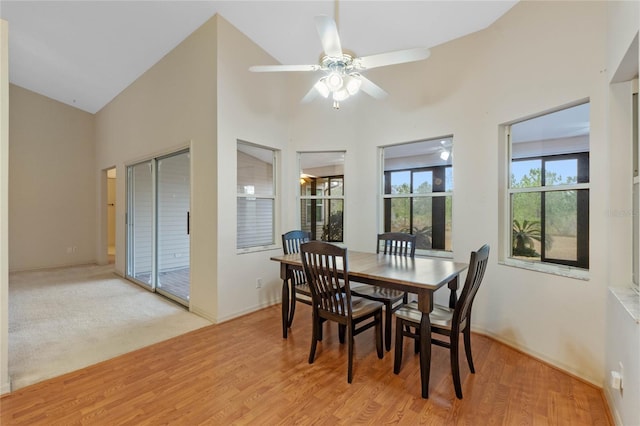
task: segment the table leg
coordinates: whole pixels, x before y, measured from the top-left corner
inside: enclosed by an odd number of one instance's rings
[[[420,372],[421,376],[422,398],[428,398],[428,394],[430,371],[431,349],[431,334],[429,312],[422,312],[419,334],[420,334]]]
[[[420,368],[421,382],[422,398],[428,398],[430,372],[431,352],[431,333],[430,314],[433,309],[433,292],[423,292],[418,294],[418,307],[422,314],[419,328],[420,358]]]
[[[285,339],[287,338],[289,317],[290,295],[289,292],[289,278],[283,279],[282,292],[282,326],[283,338]]]
[[[449,307],[452,309],[454,309],[456,305],[457,301],[458,279],[457,275],[455,278],[451,280],[448,284],[448,286],[450,290]]]

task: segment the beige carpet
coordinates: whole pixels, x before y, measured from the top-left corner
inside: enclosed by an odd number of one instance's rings
[[[9,277],[9,371],[13,390],[93,364],[210,324],[207,320],[189,312],[184,308],[117,276],[113,271],[113,265],[100,266],[88,265],[79,267],[12,273]]]

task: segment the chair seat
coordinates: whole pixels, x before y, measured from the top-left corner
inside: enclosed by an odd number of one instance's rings
[[[351,296],[352,313],[352,317],[355,319],[365,316],[383,307],[383,303],[355,296]]]
[[[381,287],[372,285],[363,285],[356,287],[352,288],[352,293],[359,296],[380,299],[384,299],[389,300],[394,302],[404,298],[405,292]]]
[[[450,330],[451,328],[452,321],[454,310],[445,306],[437,304],[434,304],[433,310],[430,314],[430,319],[432,327],[435,327]],[[418,309],[416,301],[406,304],[395,312],[396,317],[398,317],[404,320],[419,324],[421,320],[422,314]]]
[[[311,291],[309,285],[310,284],[304,283],[300,284],[297,284],[295,287],[296,294],[307,296],[311,299]]]

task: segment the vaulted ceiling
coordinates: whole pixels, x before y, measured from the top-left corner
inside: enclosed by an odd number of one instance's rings
[[[314,23],[314,16],[322,14],[334,17],[337,21],[343,48],[361,56],[414,47],[432,47],[485,28],[509,10],[518,0],[484,1],[394,1],[334,0],[312,1],[64,1],[0,1],[0,17],[9,22],[9,75],[11,83],[92,113],[99,110],[217,12],[282,64],[316,64],[322,50]]]

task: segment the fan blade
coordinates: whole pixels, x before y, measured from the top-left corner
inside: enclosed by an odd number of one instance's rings
[[[316,71],[321,69],[321,65],[265,65],[261,66],[251,66],[248,71],[257,72],[286,72],[309,71]]]
[[[401,50],[356,58],[354,61],[359,69],[366,69],[409,62],[424,60],[430,56],[430,50],[427,48],[417,48],[413,49]]]
[[[361,81],[360,89],[364,92],[377,99],[383,99],[387,97],[388,93],[381,88],[370,80],[365,77],[361,75],[358,77]]]
[[[302,98],[301,103],[308,103],[314,100],[318,95],[319,94],[314,85],[312,87],[306,95]]]
[[[327,56],[338,58],[342,58],[343,54],[336,23],[331,17],[325,15],[315,16],[316,26],[321,42],[324,51]]]

